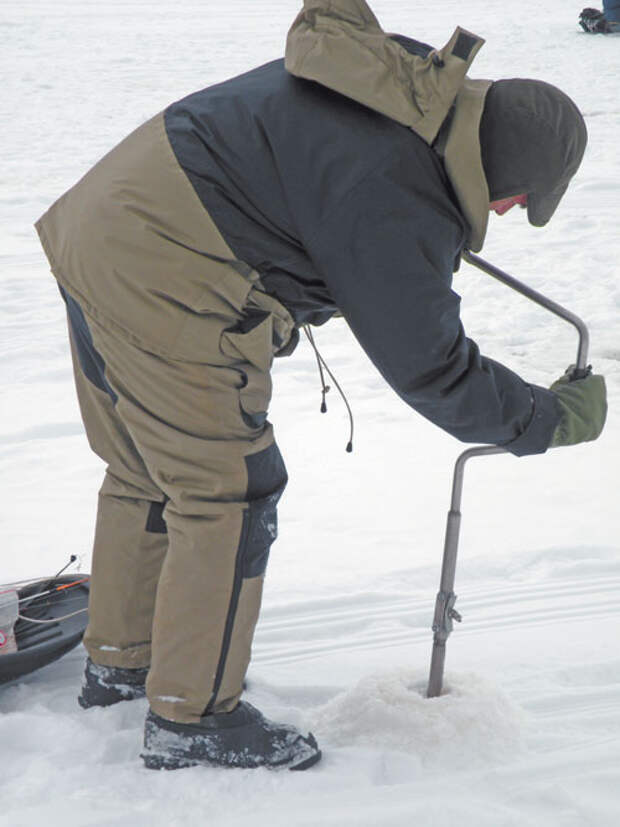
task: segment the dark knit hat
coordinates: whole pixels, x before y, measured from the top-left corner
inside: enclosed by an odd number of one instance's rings
[[[524,193],[528,195],[528,219],[533,226],[543,226],[550,220],[570,181],[580,165],[587,142],[587,132],[583,118],[573,101],[559,89],[542,81],[518,79],[507,79],[494,82],[487,95],[480,126],[480,139],[483,165],[492,201]]]

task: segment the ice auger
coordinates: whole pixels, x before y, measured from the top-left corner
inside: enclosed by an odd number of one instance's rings
[[[472,457],[506,453],[506,449],[491,445],[469,448],[458,456],[454,469],[451,502],[447,518],[439,592],[437,593],[432,629],[434,635],[427,698],[441,696],[447,640],[453,629],[453,622],[463,619],[455,607],[457,597],[454,591],[455,576],[461,516],[460,508],[466,462]],[[573,325],[578,330],[579,340],[576,362],[569,375],[569,381],[582,378],[588,375],[587,359],[589,343],[589,335],[585,323],[578,317],[555,302],[469,251],[464,251],[463,256],[464,260],[480,269]]]

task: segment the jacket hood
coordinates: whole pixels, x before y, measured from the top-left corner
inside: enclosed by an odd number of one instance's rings
[[[304,0],[304,6],[288,33],[285,56],[285,67],[292,75],[316,82],[364,105],[409,128],[438,150],[470,231],[467,246],[476,251],[481,249],[488,221],[489,194],[480,153],[479,126],[490,81],[475,81],[466,77],[467,70],[485,41],[458,26],[447,45],[438,50],[400,36],[385,33],[365,0]]]

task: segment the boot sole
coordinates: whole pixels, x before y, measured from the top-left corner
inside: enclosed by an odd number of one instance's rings
[[[173,759],[168,756],[164,756],[152,754],[141,754],[145,767],[154,770],[174,770],[196,766],[200,763],[198,762],[183,761],[182,759]]]
[[[291,771],[302,771],[308,769],[318,763],[322,757],[322,751],[317,749],[317,752],[306,759],[306,760],[287,768]]]
[[[149,753],[142,753],[141,757],[146,768],[154,770],[174,770],[198,766],[202,766],[210,768],[245,769],[258,768],[256,767],[241,767],[219,764],[214,762],[177,758],[168,755],[164,755]],[[286,764],[274,765],[260,765],[270,769],[288,769],[291,771],[302,771],[308,769],[318,763],[322,756],[321,749],[296,765],[290,766]]]

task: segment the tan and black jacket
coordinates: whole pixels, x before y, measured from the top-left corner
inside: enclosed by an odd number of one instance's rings
[[[448,131],[434,125],[442,149],[412,131],[406,108],[400,118],[400,103],[407,100],[411,55],[430,55],[431,48],[406,38],[385,35],[363,0],[324,2],[308,2],[290,33],[286,61],[277,60],[180,100],[164,110],[165,136],[174,159],[238,261],[259,275],[262,288],[285,306],[297,324],[321,324],[339,310],[380,372],[408,405],[462,441],[503,444],[516,455],[545,451],[559,418],[552,393],[528,384],[506,367],[481,355],[475,343],[466,336],[459,318],[460,298],[452,289],[452,275],[464,245],[478,250],[484,238],[488,201],[476,135],[488,82],[467,83],[455,106],[449,106]],[[338,54],[326,49],[314,67],[308,57],[324,48],[326,19],[337,39],[353,43],[364,57],[363,88],[374,93],[362,101],[356,88],[348,94]],[[451,62],[465,61],[474,46],[458,35],[448,44]],[[156,242],[164,251],[167,225],[182,223],[182,213],[168,219],[169,207],[164,203]],[[196,244],[173,237],[167,250],[173,270],[174,260]],[[141,165],[144,147],[135,146],[136,166]],[[318,64],[322,80],[308,79]],[[397,106],[394,114],[384,104],[393,98]],[[150,238],[136,239],[137,253]],[[168,298],[191,305],[184,295]],[[130,331],[132,319],[120,321]]]

